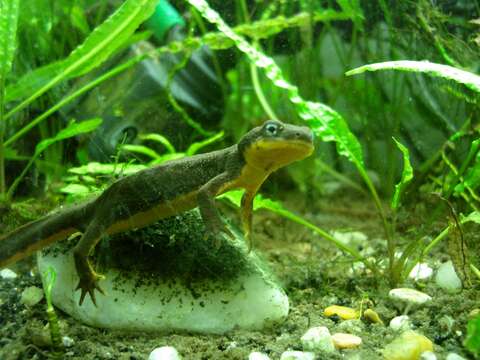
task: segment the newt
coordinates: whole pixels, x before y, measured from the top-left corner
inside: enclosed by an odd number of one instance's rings
[[[314,149],[312,132],[308,127],[291,125],[270,119],[261,126],[253,128],[240,139],[239,143],[223,149],[170,161],[119,179],[113,183],[96,198],[57,211],[22,226],[0,238],[0,268],[7,266],[43,248],[56,241],[62,240],[77,232],[83,234],[73,250],[74,261],[79,280],[76,290],[81,290],[79,303],[81,306],[87,293],[96,306],[95,290],[105,295],[98,283],[104,277],[95,272],[88,259],[96,245],[104,236],[144,227],[156,221],[193,208],[198,206],[208,234],[216,239],[223,234],[232,236],[221,220],[215,204],[215,197],[232,189],[244,188],[245,192],[241,201],[241,216],[243,231],[251,249],[252,211],[254,197],[262,184],[272,172],[295,161],[300,160],[310,155]]]

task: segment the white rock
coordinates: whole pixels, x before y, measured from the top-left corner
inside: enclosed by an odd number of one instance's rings
[[[335,351],[335,347],[331,336],[328,328],[323,326],[313,327],[307,330],[307,331],[301,338],[302,345],[304,350],[311,351],[322,351],[330,353]]]
[[[17,274],[13,271],[7,268],[0,270],[0,277],[4,279],[13,279],[17,277]]]
[[[451,353],[447,354],[447,355],[445,359],[448,360],[466,360],[465,358],[455,353]]]
[[[288,314],[289,306],[288,297],[267,270],[267,266],[252,252],[248,253],[243,239],[228,240],[217,250],[198,234],[190,234],[183,230],[187,234],[178,247],[184,253],[178,255],[180,260],[195,257],[208,258],[213,265],[203,264],[204,269],[213,266],[219,269],[233,263],[239,269],[228,271],[233,275],[226,279],[212,272],[212,276],[198,277],[193,281],[185,281],[185,275],[155,273],[154,270],[140,270],[130,271],[112,267],[100,270],[107,277],[99,283],[106,295],[96,292],[96,307],[87,295],[83,304],[78,306],[80,292],[75,290],[78,283],[72,252],[65,253],[65,243],[55,243],[55,247],[39,252],[38,259],[39,270],[42,274],[49,266],[53,266],[57,273],[57,280],[52,292],[53,303],[63,311],[85,324],[96,327],[132,331],[174,332],[183,331],[201,333],[223,334],[234,329],[259,330],[284,321]],[[162,263],[163,259],[152,257],[152,250],[144,251],[146,257],[151,253],[146,263]],[[165,246],[166,251],[172,251],[172,246],[160,236],[159,244]],[[202,255],[188,253],[193,248],[197,251],[203,251]],[[101,256],[102,249],[97,247],[97,253]],[[168,221],[182,221],[176,217]],[[123,243],[112,239],[109,246],[114,242]]]
[[[270,358],[267,354],[259,352],[253,352],[249,354],[248,360],[270,360]]]
[[[284,352],[281,355],[280,360],[314,360],[316,355],[312,352],[294,351],[289,350]]]
[[[368,238],[364,233],[356,231],[350,232],[333,231],[331,235],[345,245],[362,246],[367,242]]]
[[[431,351],[426,351],[421,353],[420,360],[437,360],[437,356]]]
[[[62,342],[63,346],[67,348],[72,347],[75,343],[75,341],[71,338],[67,336],[63,336],[62,338]]]
[[[412,269],[409,275],[410,278],[416,281],[423,280],[425,280],[431,277],[433,273],[433,269],[426,263],[417,263]]]
[[[433,299],[428,295],[415,289],[407,288],[398,288],[390,290],[389,295],[390,298],[409,304],[419,305],[430,301]]]
[[[181,356],[179,355],[177,350],[173,347],[169,346],[165,346],[154,349],[151,353],[148,358],[148,360],[180,360]]]
[[[21,295],[20,302],[28,307],[32,307],[38,303],[43,299],[44,295],[44,294],[43,290],[35,286],[31,286],[24,289]]]
[[[451,261],[447,261],[438,267],[437,273],[435,279],[436,284],[441,288],[448,292],[453,293],[460,291],[462,288],[462,283],[460,279],[456,273]]]
[[[411,324],[410,319],[408,315],[400,315],[402,316],[397,316],[392,319],[389,324],[389,327],[393,329],[395,331],[405,331],[411,329]]]

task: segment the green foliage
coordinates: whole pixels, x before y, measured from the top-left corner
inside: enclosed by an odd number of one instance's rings
[[[429,75],[455,81],[464,85],[468,88],[476,92],[480,92],[480,76],[451,66],[433,63],[428,61],[418,61],[402,60],[400,61],[391,61],[366,65],[356,68],[346,72],[347,77],[348,76],[360,74],[367,71],[390,70],[406,71],[409,72],[425,73]]]
[[[46,82],[38,81],[33,81],[32,84],[39,84],[39,88],[29,90],[34,93],[23,101],[5,116],[9,117],[29,104],[50,89],[64,80],[84,74],[103,63],[107,59],[124,44],[142,22],[152,14],[157,1],[155,0],[127,0],[103,23],[94,30],[81,45],[80,45],[65,59],[56,63],[55,65],[49,65],[51,74]],[[45,70],[40,68],[38,71],[42,79],[46,76]],[[34,73],[28,76],[35,77]]]
[[[468,321],[466,338],[464,344],[467,349],[478,358],[480,355],[480,315]]]
[[[413,169],[410,163],[410,157],[408,149],[402,144],[397,140],[393,138],[397,146],[402,153],[403,157],[403,161],[404,165],[401,179],[399,183],[395,185],[395,191],[391,203],[391,208],[395,211],[398,209],[400,202],[401,195],[408,183],[412,180],[413,176]]]
[[[79,123],[73,121],[65,128],[59,131],[55,136],[51,138],[45,139],[36,145],[34,153],[20,175],[14,181],[8,191],[7,196],[9,198],[11,198],[18,185],[33,164],[36,160],[48,147],[57,142],[62,141],[66,139],[74,137],[78,135],[94,131],[102,122],[103,119],[95,118],[90,120],[86,120]]]
[[[350,255],[356,260],[364,263],[366,267],[376,273],[377,269],[355,249],[343,243],[329,234],[329,233],[287,209],[279,202],[266,198],[259,194],[254,198],[253,209],[254,211],[260,209],[266,209],[304,226],[308,228],[341,250]],[[237,207],[241,207],[241,201],[244,191],[242,190],[233,190],[221,195],[219,198],[224,198]]]
[[[16,35],[18,19],[19,0],[0,0],[0,79],[3,84],[5,77],[10,71],[16,46]],[[3,92],[3,86],[0,90]]]

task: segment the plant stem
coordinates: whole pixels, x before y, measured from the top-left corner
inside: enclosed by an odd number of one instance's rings
[[[0,135],[0,193],[1,201],[6,201],[5,194],[6,189],[5,168],[5,155],[4,151],[5,147],[4,141],[5,123],[6,120],[4,116],[4,110],[5,102],[4,104],[5,94],[5,77],[2,75],[0,75]]]

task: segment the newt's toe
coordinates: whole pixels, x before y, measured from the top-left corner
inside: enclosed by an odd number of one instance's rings
[[[80,307],[82,305],[87,293],[90,297],[94,305],[97,306],[95,292],[95,290],[99,291],[101,294],[105,295],[104,290],[98,285],[98,281],[99,281],[105,278],[104,276],[96,274],[91,274],[91,276],[84,277],[80,278],[79,282],[75,290],[80,290],[81,292],[79,303]]]

